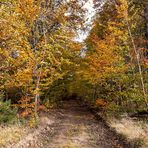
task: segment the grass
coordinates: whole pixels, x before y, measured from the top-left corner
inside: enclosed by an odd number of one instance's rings
[[[16,125],[0,125],[0,133],[1,131],[0,138],[0,147],[2,146],[11,145],[9,144],[14,143],[20,140],[20,139],[27,131],[27,129],[22,125],[14,124]]]
[[[125,117],[121,119],[110,119],[109,122],[111,127],[115,128],[117,132],[125,136],[129,141],[138,142],[142,143],[142,148],[147,148],[148,146],[148,124],[146,122],[140,121],[136,121],[135,119],[135,121],[128,117]]]

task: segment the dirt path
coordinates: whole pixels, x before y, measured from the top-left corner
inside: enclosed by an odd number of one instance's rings
[[[115,136],[111,131],[107,129],[101,121],[100,122],[95,119],[94,115],[89,112],[88,109],[83,106],[80,105],[74,101],[65,101],[63,106],[59,109],[52,111],[49,116],[43,119],[42,124],[43,126],[39,127],[34,133],[32,133],[22,140],[17,144],[12,146],[12,147],[17,148],[121,148],[121,146],[117,143],[121,143],[117,140],[116,134]]]

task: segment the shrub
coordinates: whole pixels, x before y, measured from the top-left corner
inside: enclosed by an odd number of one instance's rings
[[[11,101],[0,101],[0,123],[6,123],[15,121],[17,116],[16,117],[17,111],[17,109],[16,108],[12,108],[11,103]]]

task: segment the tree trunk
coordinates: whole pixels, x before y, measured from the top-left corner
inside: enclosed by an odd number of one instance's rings
[[[37,77],[37,81],[36,88],[37,91],[35,97],[35,114],[37,117],[38,104],[40,96],[39,89],[39,87],[41,79],[41,75],[43,71],[42,70],[43,65],[41,64],[44,60],[45,56],[45,50],[44,48],[42,55],[43,53],[43,59],[41,61],[40,65],[41,65],[40,69],[41,69]],[[43,33],[45,41],[45,46],[47,44],[47,40],[45,28],[45,23],[44,25],[45,20],[43,20]]]
[[[145,101],[146,107],[148,107],[148,105],[146,97],[146,93],[145,89],[143,76],[142,73],[142,68],[141,67],[139,53],[137,51],[133,36],[132,35],[130,27],[128,20],[126,21],[127,25],[129,34],[132,44],[136,57],[136,59],[137,63],[140,76],[141,82],[141,84],[142,88]]]
[[[146,40],[148,40],[148,4],[146,4],[145,7],[144,14],[145,12],[146,25],[145,24],[146,28]]]

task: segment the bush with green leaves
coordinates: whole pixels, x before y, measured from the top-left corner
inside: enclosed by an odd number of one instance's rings
[[[16,120],[17,109],[16,108],[12,108],[11,103],[11,101],[0,101],[0,123],[11,123]]]

